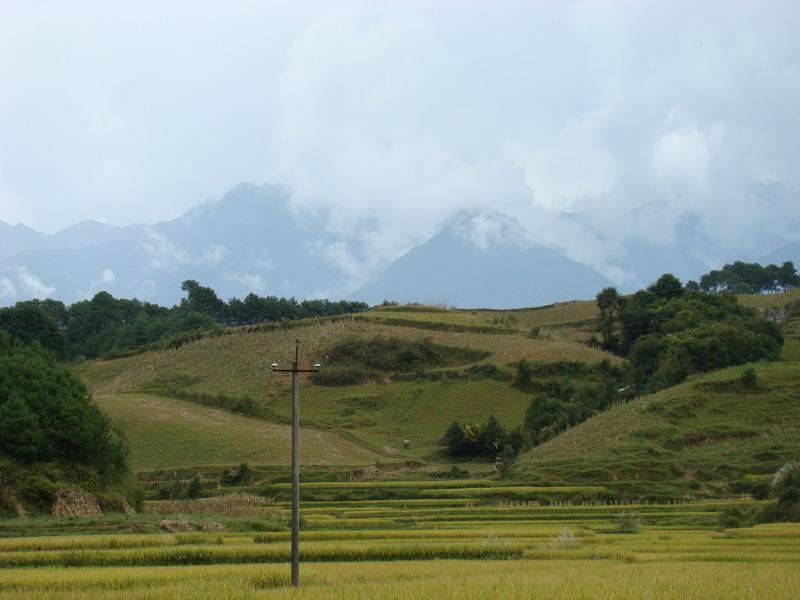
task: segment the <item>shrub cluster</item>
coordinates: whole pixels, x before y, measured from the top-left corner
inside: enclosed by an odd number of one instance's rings
[[[494,416],[490,415],[483,424],[461,424],[454,421],[445,432],[444,443],[447,453],[453,457],[482,457],[488,459],[493,459],[498,455],[503,455],[504,461],[513,459],[523,444],[522,434],[517,430],[507,431]]]
[[[253,475],[252,471],[247,463],[243,463],[233,472],[224,469],[219,482],[223,485],[240,485],[248,483],[252,480]]]
[[[783,341],[782,333],[776,324],[758,316],[754,310],[741,306],[733,295],[687,290],[673,275],[665,274],[652,286],[629,297],[621,297],[614,288],[606,288],[597,295],[597,303],[601,313],[600,331],[602,348],[629,358],[632,380],[639,392],[653,391],[679,383],[692,373],[704,372],[763,359],[771,360],[778,357]]]
[[[420,372],[430,368],[452,366],[476,361],[486,357],[488,353],[461,347],[453,347],[434,343],[430,338],[422,338],[415,340],[409,340],[392,337],[376,336],[371,339],[349,338],[329,350],[326,359],[326,369],[312,376],[312,382],[321,385],[352,385],[381,378],[386,373],[402,373],[406,374]]]
[[[616,402],[630,398],[631,394],[624,384],[624,374],[621,368],[613,366],[607,359],[593,365],[570,361],[547,363],[523,361],[518,362],[514,385],[524,390],[536,392],[526,412],[522,428],[526,445],[535,446],[544,442],[570,427],[578,424],[609,407]]]
[[[117,481],[127,470],[127,453],[125,443],[110,421],[92,401],[86,388],[70,368],[57,362],[54,356],[37,344],[27,345],[0,331],[0,453],[22,463],[39,463],[48,462],[85,466],[95,470],[105,481]]]

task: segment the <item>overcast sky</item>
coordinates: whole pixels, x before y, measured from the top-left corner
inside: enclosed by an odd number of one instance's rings
[[[120,225],[169,219],[243,181],[283,183],[293,190],[295,207],[328,216],[329,227],[366,245],[378,263],[419,242],[460,209],[489,208],[515,216],[532,238],[590,263],[630,236],[669,241],[678,224],[689,219],[730,247],[756,247],[760,231],[788,241],[799,233],[800,195],[800,1],[767,1],[407,2],[49,2],[0,0],[0,219],[50,232],[87,217]]]

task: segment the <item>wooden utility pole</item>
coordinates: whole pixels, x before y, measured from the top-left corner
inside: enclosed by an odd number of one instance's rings
[[[272,363],[273,372],[287,372],[292,373],[292,487],[291,495],[292,509],[291,558],[291,582],[294,587],[299,587],[299,537],[300,461],[299,426],[299,390],[300,382],[299,377],[300,373],[309,373],[318,372],[319,363],[310,369],[299,369],[299,348],[300,340],[296,339],[296,343],[294,361],[289,369],[278,368],[278,363]]]

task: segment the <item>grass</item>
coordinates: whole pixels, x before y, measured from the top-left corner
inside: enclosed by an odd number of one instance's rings
[[[160,534],[161,512],[194,510],[194,505],[147,501],[144,513],[77,519],[31,518],[0,521],[0,596],[19,598],[393,598],[481,599],[486,598],[794,598],[800,581],[800,524],[777,524],[724,530],[721,517],[732,508],[750,514],[760,511],[766,502],[740,498],[746,487],[761,485],[780,462],[800,455],[800,340],[788,338],[782,362],[755,365],[759,383],[748,389],[738,381],[745,367],[726,369],[610,409],[519,458],[512,480],[498,480],[487,463],[465,463],[466,479],[439,479],[449,465],[423,463],[438,449],[438,438],[452,419],[475,422],[493,413],[508,427],[518,424],[531,399],[501,379],[481,378],[386,380],[366,385],[330,388],[303,383],[302,405],[304,459],[301,546],[303,586],[299,593],[289,587],[286,474],[288,397],[285,382],[268,372],[273,357],[286,361],[292,340],[299,334],[313,360],[345,337],[369,339],[378,334],[414,341],[428,335],[435,343],[491,353],[478,361],[510,372],[509,363],[520,358],[596,360],[602,354],[579,343],[595,316],[593,302],[511,311],[454,311],[432,307],[381,308],[362,317],[308,323],[292,329],[256,330],[200,339],[179,349],[83,365],[83,373],[103,408],[128,431],[135,468],[154,480],[187,477],[201,464],[215,477],[225,465],[260,464],[250,490],[271,495],[271,515],[187,515],[189,523],[220,522],[228,528],[223,533]],[[230,399],[252,398],[265,418],[254,418],[155,394],[173,392],[211,403],[218,393]],[[636,514],[637,526],[622,532],[626,513]],[[533,325],[541,327],[540,340],[527,337]],[[406,320],[405,326],[386,326],[389,319]]]
[[[375,518],[364,518],[350,528],[338,527],[345,519],[328,509],[329,519],[318,519],[318,528],[301,532],[301,592],[290,589],[288,532],[200,534],[115,534],[0,539],[0,593],[17,598],[176,598],[180,597],[271,598],[519,598],[664,598],[683,597],[738,598],[791,598],[800,580],[800,524],[769,525],[737,530],[720,530],[718,526],[691,527],[696,512],[712,515],[728,502],[705,502],[677,505],[637,505],[643,524],[635,533],[618,534],[613,526],[620,506],[541,507],[521,504],[513,509],[539,515],[539,522],[514,521],[507,505],[491,506],[499,513],[497,521],[449,520],[430,526],[368,528]],[[441,499],[440,511],[449,519],[472,509]],[[662,513],[674,515],[678,527],[658,522]],[[382,509],[400,521],[400,509],[388,506]],[[346,501],[334,507],[343,511],[359,506]]]
[[[711,496],[752,491],[755,474],[768,475],[788,460],[800,456],[800,370],[793,360],[796,355],[796,340],[790,340],[785,355],[791,360],[754,365],[759,383],[755,389],[746,389],[738,381],[746,367],[735,367],[696,378],[681,385],[612,408],[520,457],[514,468],[514,476],[522,481],[552,484],[594,482],[622,494],[637,495],[658,494],[662,497]]]
[[[739,302],[745,305],[758,310],[766,310],[782,308],[792,303],[800,301],[800,287],[783,293],[758,295],[741,295],[737,296]]]
[[[96,400],[103,410],[123,429],[129,441],[132,467],[139,471],[192,466],[221,465],[237,465],[243,462],[258,464],[287,464],[290,460],[290,426],[233,414],[184,401],[139,394],[97,395]],[[303,428],[301,455],[306,464],[354,465],[374,462],[380,455],[332,432]]]
[[[436,344],[467,349],[490,355],[476,364],[489,363],[504,368],[510,363],[521,359],[551,361],[574,360],[596,362],[609,355],[571,339],[567,333],[547,339],[533,339],[521,333],[503,336],[472,333],[421,330],[409,327],[395,327],[372,323],[367,319],[349,318],[317,324],[309,323],[306,327],[271,331],[242,331],[222,336],[202,338],[176,349],[149,352],[136,356],[113,360],[87,363],[81,367],[82,376],[92,390],[98,393],[178,389],[186,391],[268,400],[286,394],[286,378],[271,371],[270,364],[274,361],[288,363],[295,338],[300,338],[308,362],[325,362],[326,351],[345,337],[370,339],[377,335],[413,341],[428,337]]]
[[[328,388],[320,386],[306,386],[302,393],[302,418],[312,422],[331,426],[339,431],[346,431],[356,439],[368,445],[383,449],[390,457],[409,458],[424,458],[439,450],[441,437],[452,421],[469,422],[483,422],[491,413],[506,426],[513,427],[520,423],[530,402],[530,396],[517,390],[506,383],[488,379],[470,380],[417,381]],[[277,414],[288,417],[291,409],[286,402],[271,404]],[[410,448],[404,448],[404,440],[410,441]]]
[[[483,422],[491,413],[509,428],[518,426],[531,398],[511,386],[512,363],[521,359],[544,361],[569,360],[595,362],[609,356],[580,342],[578,333],[567,328],[533,339],[528,334],[528,321],[568,322],[571,310],[578,321],[585,317],[585,307],[578,302],[537,310],[459,312],[458,321],[470,321],[504,331],[504,335],[384,325],[376,321],[382,311],[351,317],[306,322],[289,328],[248,328],[198,339],[175,349],[154,351],[119,359],[81,364],[82,378],[119,421],[132,431],[143,430],[142,440],[133,439],[136,470],[238,462],[273,464],[284,459],[278,454],[270,454],[270,445],[262,440],[255,450],[239,452],[245,444],[232,440],[231,452],[225,451],[220,440],[204,441],[208,426],[192,435],[192,422],[201,425],[207,418],[171,424],[167,420],[180,417],[175,398],[260,418],[278,425],[289,423],[290,411],[288,379],[271,371],[271,361],[289,362],[295,336],[302,340],[302,350],[308,361],[321,361],[345,339],[369,344],[378,335],[412,348],[428,337],[436,347],[456,348],[461,359],[431,366],[422,379],[411,373],[385,373],[376,382],[355,386],[322,386],[303,379],[301,418],[311,436],[314,429],[331,431],[365,448],[359,453],[352,449],[330,458],[324,444],[307,444],[307,463],[347,462],[353,457],[351,464],[373,464],[380,453],[383,461],[405,459],[437,459],[441,437],[451,421]],[[398,315],[417,314],[446,326],[455,313],[451,311],[421,308],[412,311],[387,311]],[[146,396],[154,414],[165,415],[164,427],[126,402]],[[179,443],[167,451],[160,442],[160,430],[174,429]],[[469,373],[469,366],[493,365],[499,377]],[[157,407],[155,397],[164,397],[164,407]],[[504,318],[502,327],[490,323]],[[222,413],[214,413],[218,423]]]
[[[17,598],[177,598],[181,597],[270,598],[523,598],[661,597],[782,598],[800,582],[800,524],[774,524],[726,531],[719,526],[722,509],[758,510],[766,503],[747,500],[723,500],[673,503],[621,502],[601,499],[573,502],[558,495],[600,491],[592,487],[548,488],[529,486],[501,486],[491,481],[418,481],[306,482],[304,492],[345,492],[349,499],[302,502],[301,561],[302,589],[298,593],[289,587],[289,531],[258,531],[260,523],[214,515],[186,515],[189,523],[209,518],[227,524],[230,530],[219,533],[155,533],[153,515],[107,516],[90,519],[14,519],[0,523],[0,539],[0,595]],[[412,497],[398,500],[352,500],[363,490],[408,491]],[[630,533],[619,533],[620,515],[635,510],[640,525]],[[125,533],[119,526],[125,523],[150,526],[149,533]],[[493,494],[511,489],[521,494],[519,499],[500,499]],[[163,502],[147,502],[145,508],[158,512]],[[279,500],[269,505],[285,512],[287,503]],[[426,497],[430,491],[449,494],[440,498]],[[550,495],[540,502],[531,499],[544,492]]]
[[[379,600],[414,598],[474,599],[493,598],[677,598],[793,598],[800,579],[796,566],[789,563],[761,564],[756,562],[730,563],[629,563],[615,559],[588,559],[554,558],[550,560],[479,561],[401,561],[389,564],[376,562],[313,564],[303,570],[303,589],[299,594],[288,587],[286,567],[274,565],[224,565],[181,567],[74,569],[66,571],[17,570],[1,575],[4,589],[18,597],[57,596],[63,598],[83,597],[170,598],[187,597],[262,598],[375,598]]]
[[[448,470],[441,452],[441,436],[452,421],[479,423],[494,414],[505,427],[518,427],[533,396],[512,387],[513,362],[522,358],[545,361],[568,359],[593,363],[607,355],[582,343],[597,318],[594,302],[569,302],[546,307],[501,311],[463,310],[418,306],[379,307],[361,315],[299,323],[291,327],[249,328],[201,338],[177,349],[152,352],[116,360],[87,363],[81,366],[83,377],[114,417],[130,431],[137,471],[195,466],[232,465],[243,461],[264,466],[286,464],[285,434],[291,408],[286,377],[270,372],[271,360],[289,361],[294,338],[300,336],[306,358],[321,361],[345,339],[368,345],[377,335],[414,348],[426,337],[439,347],[460,348],[472,363],[444,362],[423,374],[384,372],[372,383],[331,387],[303,381],[301,414],[306,465],[363,465],[411,460],[434,463],[417,467],[414,476],[433,477]],[[797,452],[796,380],[787,364],[756,366],[764,385],[750,393],[715,384],[714,375],[700,378],[646,400],[641,399],[593,419],[537,449],[519,461],[518,480],[530,483],[606,484],[614,493],[676,497],[732,493],[727,482],[767,471]],[[772,308],[793,302],[798,291],[742,299],[759,308]],[[189,405],[174,397],[226,410],[209,410],[199,419],[182,418]],[[789,337],[783,352],[788,361],[800,361],[800,340]],[[475,365],[493,365],[500,377],[468,371]],[[229,436],[224,423],[227,418],[237,420],[236,436]],[[380,465],[369,477],[395,477]],[[740,371],[732,368],[718,376],[734,380]],[[770,412],[787,415],[782,423],[772,422]],[[468,469],[490,474],[491,464]],[[244,413],[259,419],[229,416],[230,412]],[[533,326],[540,327],[539,338],[529,336]],[[403,320],[404,326],[385,324]]]
[[[418,322],[480,328],[489,328],[528,333],[534,325],[545,328],[562,326],[575,323],[584,323],[599,318],[599,313],[594,301],[575,301],[559,303],[542,307],[501,310],[473,309],[452,309],[431,307],[420,305],[404,305],[393,307],[377,307],[364,314],[362,318],[373,319],[399,319]]]

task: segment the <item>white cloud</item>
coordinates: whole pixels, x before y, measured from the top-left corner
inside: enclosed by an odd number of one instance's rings
[[[113,292],[113,286],[117,281],[114,271],[108,268],[102,268],[96,277],[92,278],[88,285],[88,289],[78,289],[74,291],[74,298],[79,299],[90,298],[100,291],[106,291]]]
[[[110,284],[115,282],[116,278],[114,273],[111,269],[105,268],[101,270],[100,277],[100,283]]]
[[[226,272],[224,276],[226,280],[236,283],[255,293],[262,293],[267,291],[267,285],[262,275],[258,274],[248,273]]]
[[[51,6],[46,19],[22,2],[0,26],[0,216],[48,228],[101,214],[120,224],[167,218],[244,180],[285,184],[292,189],[295,208],[319,214],[342,242],[325,250],[328,257],[345,265],[351,279],[360,279],[428,237],[457,213],[483,207],[515,217],[531,240],[559,248],[570,256],[623,278],[613,263],[627,238],[671,242],[679,225],[690,219],[730,257],[741,249],[763,246],[765,236],[787,240],[799,226],[800,172],[795,163],[800,151],[800,43],[800,4],[791,0],[759,2],[528,2],[501,0],[497,2],[407,3],[215,3],[150,7],[109,5]],[[141,242],[155,269],[170,270],[181,264],[224,265],[227,253],[220,247],[189,251],[154,233]],[[765,196],[765,185],[779,191]]]
[[[589,3],[534,6],[511,2],[457,9],[382,8],[330,9],[319,15],[292,45],[270,112],[275,118],[277,160],[274,173],[294,190],[296,204],[330,213],[330,226],[352,242],[327,253],[353,270],[368,270],[432,234],[441,224],[460,211],[483,206],[516,217],[532,240],[557,248],[624,281],[625,275],[612,265],[625,239],[640,238],[668,244],[685,218],[699,219],[707,236],[734,252],[767,233],[746,226],[753,196],[744,192],[768,172],[793,200],[761,209],[771,215],[789,211],[769,222],[785,235],[800,207],[800,178],[795,167],[777,157],[776,148],[800,149],[798,138],[779,132],[781,120],[788,131],[800,128],[800,115],[792,107],[800,102],[799,71],[783,67],[800,59],[800,44],[788,43],[798,12],[791,4],[777,3],[774,10],[793,15],[785,23],[753,5],[735,5],[719,20],[719,6],[692,7],[692,19],[685,19],[685,9],[655,2],[632,6]],[[773,106],[769,115],[758,107],[765,97]],[[735,228],[721,232],[714,225],[722,220]],[[565,210],[581,214],[581,220],[564,219]],[[767,87],[752,89],[757,78]]]
[[[17,268],[17,279],[26,297],[35,298],[45,298],[52,297],[55,291],[54,287],[46,285],[38,277],[31,273],[24,267]]]
[[[504,243],[518,244],[524,241],[524,232],[517,222],[506,216],[494,213],[482,212],[475,214],[467,215],[455,223],[456,232],[464,238],[469,240],[476,248],[485,249],[491,246]]]
[[[182,247],[169,241],[164,235],[158,233],[152,229],[146,228],[144,231],[144,237],[139,239],[139,243],[144,250],[149,256],[151,266],[159,270],[171,270],[189,261],[189,255]]]
[[[222,244],[213,244],[195,256],[181,244],[171,241],[164,235],[150,228],[145,228],[143,237],[138,240],[140,245],[149,257],[150,265],[157,270],[170,271],[187,264],[200,265],[215,267],[220,265],[228,253],[227,247]]]
[[[205,264],[211,266],[216,266],[221,263],[228,251],[227,246],[220,244],[216,244],[207,249],[196,262],[200,264]]]
[[[9,277],[2,277],[0,280],[0,299],[13,299],[16,297],[17,293],[16,287],[13,282]]]

